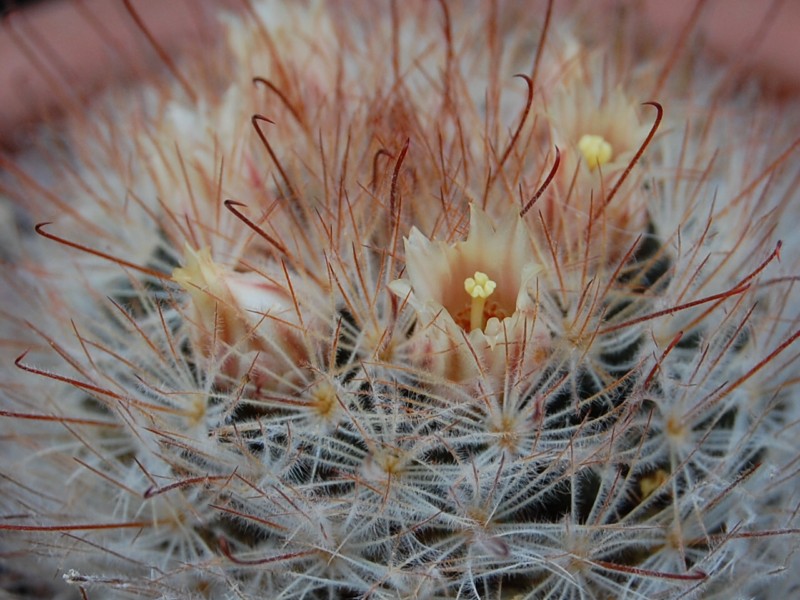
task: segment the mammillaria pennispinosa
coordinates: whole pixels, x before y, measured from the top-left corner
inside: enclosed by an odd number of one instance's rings
[[[48,127],[26,153],[2,159],[7,221],[3,248],[0,528],[4,586],[21,594],[92,598],[420,598],[552,599],[790,597],[799,590],[797,343],[800,315],[798,246],[794,229],[798,213],[797,112],[768,103],[754,87],[734,86],[725,70],[687,59],[692,40],[676,55],[667,41],[641,40],[630,11],[601,12],[589,3],[567,14],[521,3],[313,3],[299,7],[255,0],[240,15],[226,17],[227,43],[180,62],[180,80],[167,76],[98,98],[89,111]]]

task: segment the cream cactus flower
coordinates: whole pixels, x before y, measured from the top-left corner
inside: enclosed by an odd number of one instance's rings
[[[513,345],[520,352],[529,352],[530,357],[540,356],[547,339],[536,319],[535,278],[543,270],[524,220],[515,212],[509,213],[495,228],[488,214],[473,204],[470,208],[470,225],[467,240],[451,243],[430,240],[415,227],[405,241],[406,277],[389,283],[390,290],[405,301],[417,312],[420,328],[433,338],[425,347],[428,353],[459,346],[488,363],[477,366],[494,370],[500,366],[493,354],[498,349]],[[470,373],[462,371],[463,366],[442,365],[449,376],[459,380]],[[524,350],[522,340],[533,341],[537,344],[535,351]],[[504,349],[499,355],[508,355]]]
[[[278,375],[281,370],[275,358],[282,358],[295,364],[304,357],[305,351],[294,331],[299,324],[294,302],[283,287],[277,286],[264,276],[255,272],[237,272],[215,262],[208,247],[195,251],[187,246],[185,250],[185,266],[173,270],[173,278],[190,296],[189,318],[197,325],[197,334],[192,342],[201,355],[222,360],[221,369],[223,374],[237,379],[245,374],[252,359],[244,359],[243,355],[254,351],[271,356],[270,369]]]
[[[554,142],[562,149],[565,164],[561,174],[570,180],[578,169],[578,178],[583,178],[583,185],[593,185],[599,190],[597,183],[601,174],[607,185],[614,180],[608,177],[625,168],[647,135],[650,124],[640,119],[638,107],[642,100],[630,98],[622,88],[618,87],[603,94],[598,98],[587,82],[577,80],[571,82],[556,95],[556,101],[551,103],[548,113]]]
[[[576,260],[587,254],[585,244],[589,244],[588,254],[599,258],[601,264],[611,264],[626,252],[635,239],[647,229],[646,197],[640,192],[640,169],[626,172],[648,136],[653,123],[644,119],[645,111],[639,106],[641,99],[632,97],[620,86],[603,85],[601,90],[596,89],[599,83],[588,77],[573,77],[557,89],[548,109],[548,119],[553,142],[560,150],[561,161],[554,182],[539,207],[551,236]],[[603,233],[586,242],[586,230]]]

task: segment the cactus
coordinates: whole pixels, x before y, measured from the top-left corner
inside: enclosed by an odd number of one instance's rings
[[[321,3],[297,8],[255,0],[243,14],[226,16],[227,43],[184,59],[181,83],[164,75],[131,89],[106,91],[89,109],[41,133],[61,143],[4,159],[4,207],[20,231],[4,242],[1,508],[6,587],[22,594],[91,598],[570,598],[787,597],[798,589],[796,340],[800,335],[797,246],[790,231],[798,209],[796,110],[778,107],[756,89],[731,92],[706,62],[666,59],[658,40],[640,40],[625,14],[585,6],[566,15],[509,3],[476,6],[447,3]],[[619,42],[596,37],[614,26]]]

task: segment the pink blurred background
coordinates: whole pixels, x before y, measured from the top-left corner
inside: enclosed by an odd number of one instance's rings
[[[134,77],[161,62],[157,53],[127,11],[122,0],[49,0],[13,12],[5,18],[0,29],[0,144],[20,143],[20,126],[52,113],[71,102],[80,101],[101,85],[119,78]],[[710,52],[733,60],[736,64],[765,79],[771,89],[786,94],[795,94],[800,88],[800,2],[793,0],[703,0],[694,29],[705,41]],[[241,9],[248,0],[131,0],[131,4],[163,51],[173,55],[188,44],[210,40],[219,32],[212,15],[217,8]],[[633,7],[641,12],[644,27],[677,39],[696,8],[697,0],[641,0],[637,2],[622,0],[599,0],[611,5]],[[567,9],[574,0],[556,0],[556,10]]]

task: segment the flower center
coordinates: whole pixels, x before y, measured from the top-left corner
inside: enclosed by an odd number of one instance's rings
[[[496,282],[490,279],[486,273],[476,271],[473,277],[467,277],[464,282],[464,288],[468,295],[472,298],[470,310],[470,330],[478,329],[482,329],[484,325],[484,311],[486,300],[494,291],[496,287]]]
[[[610,161],[613,156],[613,150],[611,145],[600,135],[586,134],[581,137],[578,143],[578,149],[581,151],[590,171]]]

